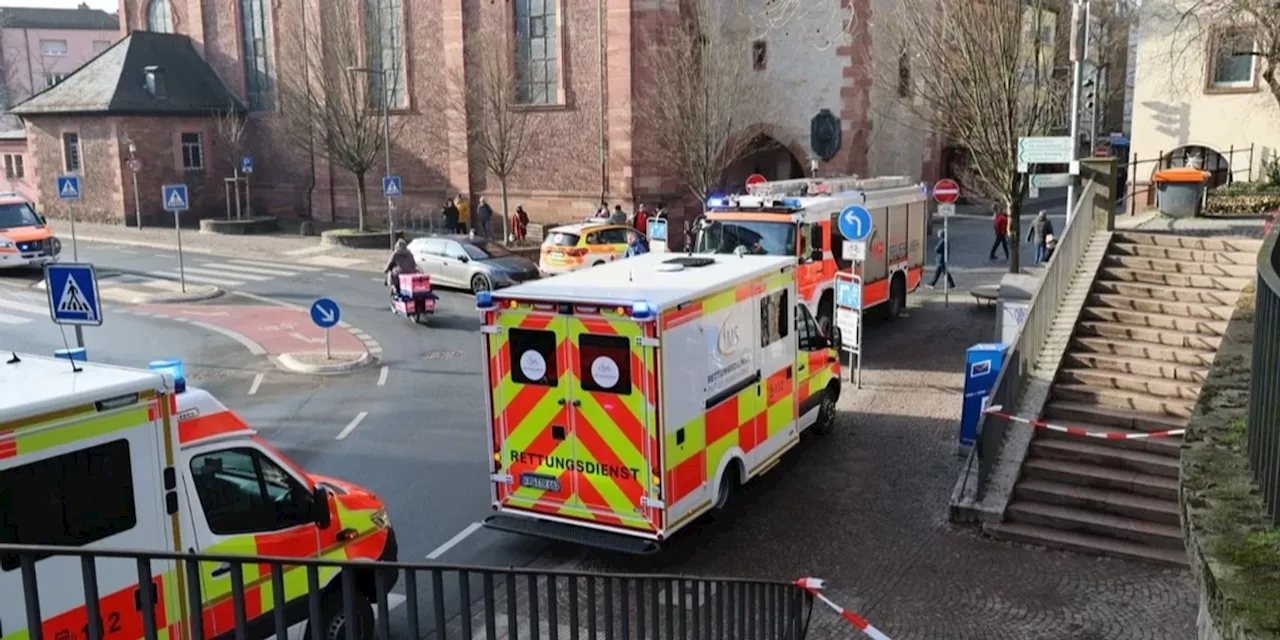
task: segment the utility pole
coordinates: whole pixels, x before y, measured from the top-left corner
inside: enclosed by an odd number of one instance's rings
[[[1071,158],[1073,166],[1080,157],[1080,129],[1081,99],[1084,81],[1084,63],[1088,54],[1089,42],[1090,6],[1089,0],[1077,0],[1073,3],[1070,54],[1073,70],[1073,78],[1070,105],[1070,118]],[[1076,203],[1078,175],[1073,171],[1069,179],[1067,194],[1067,224],[1069,224]]]

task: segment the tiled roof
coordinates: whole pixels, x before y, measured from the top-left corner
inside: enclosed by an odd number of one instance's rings
[[[28,29],[104,30],[119,30],[119,21],[117,15],[100,10],[90,9],[83,5],[77,9],[61,9],[22,7],[8,7],[0,8],[0,28]]]
[[[26,134],[25,129],[14,129],[11,130],[0,132],[0,140],[26,140]]]
[[[135,31],[78,69],[58,84],[39,93],[11,109],[10,113],[25,117],[49,114],[101,114],[180,115],[207,114],[232,109],[241,113],[246,109],[200,55],[185,35]],[[146,87],[146,69],[151,65],[162,69],[164,91],[161,97],[152,96]]]

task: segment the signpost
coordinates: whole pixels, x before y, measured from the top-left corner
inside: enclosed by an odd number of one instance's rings
[[[871,214],[868,210],[859,205],[851,205],[844,208],[839,215],[838,226],[841,233],[846,240],[855,241],[861,241],[870,236],[873,230]]]
[[[387,201],[388,208],[387,215],[388,229],[391,245],[394,249],[395,241],[394,225],[392,211],[394,205],[394,200],[402,197],[402,185],[400,176],[387,175],[383,177],[383,193]],[[390,160],[388,155],[387,165],[388,173],[390,170]]]
[[[189,209],[189,200],[187,186],[183,184],[172,184],[162,186],[162,201],[165,210],[173,213],[174,217],[175,230],[177,235],[177,246],[179,265],[181,291],[185,293],[185,271],[181,238],[180,213]]]
[[[136,151],[136,147],[133,142],[129,142],[128,149],[130,156],[127,164],[131,174],[132,187],[134,202],[136,224],[138,229],[142,229],[141,207],[139,194],[138,179],[137,174],[144,169],[145,165],[144,161],[134,155]]]
[[[863,262],[866,258],[866,241],[852,241],[846,240],[842,242],[842,255],[845,260],[856,262]]]
[[[1019,172],[1025,172],[1029,164],[1065,164],[1073,160],[1072,153],[1073,149],[1072,140],[1069,136],[1055,136],[1053,137],[1022,137],[1018,139],[1017,159]]]
[[[59,199],[66,203],[68,212],[73,254],[73,261],[78,261],[78,246],[75,225],[74,203],[79,201],[81,196],[81,188],[79,176],[74,175],[65,175],[56,177],[56,185]],[[78,348],[84,348],[83,335],[80,325],[75,324],[75,335]]]
[[[953,180],[945,178],[935,182],[933,193],[934,198],[938,205],[938,211],[944,222],[943,237],[943,263],[947,268],[946,280],[944,282],[944,306],[949,306],[949,296],[951,277],[950,271],[949,250],[950,243],[949,232],[949,220],[955,213],[955,203],[960,195],[959,185]]]
[[[850,354],[851,363],[850,380],[857,389],[861,389],[861,364],[862,312],[862,282],[860,276],[846,272],[837,272],[836,277],[836,326],[840,329],[842,336],[841,350]]]
[[[314,301],[310,307],[310,316],[314,324],[324,330],[324,338],[326,359],[331,358],[329,329],[340,322],[341,314],[338,304],[332,299],[323,297]]]
[[[252,210],[251,189],[249,176],[251,176],[254,169],[252,156],[246,155],[241,157],[240,168],[241,172],[245,174],[245,190],[246,194],[245,198],[246,212],[246,217],[253,218]]]

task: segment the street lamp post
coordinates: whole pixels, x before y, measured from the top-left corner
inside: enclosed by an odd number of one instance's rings
[[[392,176],[390,129],[389,124],[389,105],[392,95],[390,81],[390,69],[349,66],[346,70],[371,75],[376,74],[382,76],[382,83],[384,91],[382,102],[382,110],[384,143],[385,161],[385,176]],[[395,240],[393,214],[394,203],[392,197],[386,196],[389,235],[391,247],[394,248]]]

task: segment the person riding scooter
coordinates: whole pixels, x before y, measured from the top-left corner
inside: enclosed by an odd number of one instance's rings
[[[399,293],[399,274],[417,273],[418,269],[414,257],[407,247],[407,242],[402,238],[396,241],[394,250],[384,270],[387,275],[389,285],[393,297]]]

